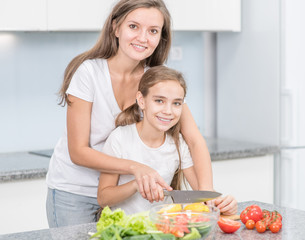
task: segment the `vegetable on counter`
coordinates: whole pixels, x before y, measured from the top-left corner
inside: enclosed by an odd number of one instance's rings
[[[211,225],[208,220],[201,216],[196,216],[196,214],[191,214],[191,215],[181,212],[179,213],[174,213],[174,216],[170,219],[169,220],[168,215],[164,216],[164,218],[157,223],[156,224],[157,229],[163,232],[164,233],[170,233],[172,234],[179,239],[186,240],[195,239],[199,239],[203,236],[208,235],[211,230]]]
[[[201,203],[194,203],[190,204],[186,204],[183,208],[181,204],[159,205],[149,211],[128,215],[127,216],[123,210],[119,209],[112,211],[109,207],[105,207],[102,212],[99,220],[96,225],[97,232],[91,235],[91,239],[108,240],[177,240],[197,240],[207,237],[211,232],[212,234],[219,215],[219,209],[211,206],[206,206]]]
[[[250,219],[248,220],[247,220],[246,224],[245,224],[247,229],[254,229],[255,225],[255,221],[254,221]]]
[[[272,233],[276,233],[279,232],[282,227],[282,217],[280,213],[274,210],[274,211],[263,210],[263,216],[261,220],[259,221],[258,221],[260,225],[263,225],[263,229],[264,227],[267,231],[269,229]]]
[[[151,220],[155,223],[158,230],[164,233],[170,233],[174,235],[177,239],[182,240],[190,240],[203,239],[212,234],[217,222],[219,215],[219,211],[216,207],[208,206],[203,203],[183,203],[179,204],[172,203],[174,204],[167,204],[156,206],[152,209],[150,214]]]
[[[263,213],[261,209],[258,205],[252,205],[247,207],[241,212],[240,217],[241,220],[245,225],[248,220],[253,220],[255,223],[261,219],[263,215]]]
[[[148,216],[148,212],[143,212],[135,214],[130,215],[126,215],[124,211],[120,209],[113,211],[108,207],[105,207],[102,212],[101,216],[96,226],[97,232],[90,237],[95,239],[110,240],[151,240],[175,240],[175,236],[171,234],[165,234],[159,231],[157,231],[155,225],[149,220]]]
[[[233,233],[235,232],[240,228],[241,224],[239,221],[235,221],[227,218],[220,217],[218,221],[218,225],[223,232],[228,233]]]
[[[247,229],[252,229],[256,228],[257,232],[262,233],[266,231],[266,230],[270,230],[273,234],[279,232],[282,227],[282,217],[280,213],[274,210],[275,211],[269,211],[265,209],[263,211],[259,206],[255,205],[252,205],[247,207],[241,212],[240,217],[241,221],[245,224]]]

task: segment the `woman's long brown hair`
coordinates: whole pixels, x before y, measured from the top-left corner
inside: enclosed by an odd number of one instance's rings
[[[181,73],[173,69],[163,66],[157,66],[149,69],[145,72],[140,81],[138,89],[142,94],[144,98],[148,95],[149,89],[159,82],[166,81],[175,81],[179,83],[184,90],[184,98],[186,94],[186,84],[184,79]],[[177,124],[170,128],[166,133],[172,137],[175,143],[179,158],[179,166],[175,173],[174,177],[172,181],[171,185],[173,189],[180,190],[182,181],[184,180],[181,168],[181,164],[180,143],[179,145],[180,137],[180,119]],[[142,121],[141,120],[141,110],[138,104],[135,103],[120,113],[117,117],[115,123],[116,127],[128,125]]]
[[[167,60],[171,44],[171,18],[168,9],[162,0],[120,0],[113,8],[104,25],[99,38],[95,45],[89,50],[75,57],[68,65],[64,74],[64,79],[59,94],[59,105],[70,104],[66,92],[74,74],[80,65],[86,60],[99,58],[108,59],[111,57],[116,55],[119,47],[117,37],[116,39],[115,32],[118,27],[119,28],[126,17],[129,13],[139,8],[156,8],[162,13],[164,20],[164,24],[161,33],[161,38],[159,43],[153,54],[143,61],[143,65],[151,67],[161,65]],[[114,21],[116,23],[114,29],[113,25]]]

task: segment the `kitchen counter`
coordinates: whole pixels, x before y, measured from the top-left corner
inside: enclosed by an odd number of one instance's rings
[[[281,207],[270,204],[260,202],[252,201],[247,202],[242,202],[238,204],[239,208],[239,213],[247,206],[254,204],[259,205],[262,209],[273,210],[277,210],[282,214],[283,218],[283,226],[279,233],[273,233],[269,230],[264,233],[259,233],[255,230],[249,230],[245,228],[243,223],[238,231],[233,234],[225,234],[217,227],[215,235],[215,239],[234,240],[254,240],[252,239],[260,240],[264,240],[268,239],[273,240],[293,240],[304,239],[305,231],[303,227],[303,223],[305,219],[305,211],[289,208]],[[78,225],[66,227],[49,229],[21,233],[17,233],[5,235],[0,235],[0,240],[18,240],[46,239],[63,240],[70,239],[85,240],[89,239],[88,232],[96,232],[96,223],[90,223],[88,224]]]
[[[209,150],[212,161],[243,158],[248,158],[261,156],[278,153],[280,149],[278,146],[273,146],[264,144],[249,142],[227,139],[209,138],[205,138],[206,140],[207,146]]]
[[[48,169],[49,160],[53,152],[52,148],[47,150],[29,152],[5,153],[0,154],[0,183],[3,182],[27,179],[44,178]],[[212,161],[242,158],[248,158],[278,153],[279,149],[278,147],[255,143],[225,139],[218,139],[206,138],[207,145],[211,156]]]
[[[33,154],[26,152],[19,152],[15,153],[4,153],[0,154],[0,182],[17,181],[15,180],[33,179],[42,178],[46,176],[47,171],[49,164],[49,157]]]

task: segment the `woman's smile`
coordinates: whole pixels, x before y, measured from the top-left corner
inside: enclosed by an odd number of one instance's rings
[[[147,48],[147,47],[137,44],[135,44],[131,43],[131,46],[136,50],[142,52],[146,50]]]

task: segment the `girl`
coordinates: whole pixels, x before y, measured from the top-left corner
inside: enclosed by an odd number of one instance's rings
[[[173,189],[181,189],[182,172],[186,178],[193,190],[198,190],[200,180],[196,176],[192,160],[189,152],[188,147],[180,133],[180,119],[182,112],[184,99],[186,92],[186,84],[181,74],[174,70],[161,66],[157,66],[147,70],[140,81],[138,91],[136,95],[137,102],[132,105],[119,114],[116,120],[116,124],[117,128],[111,133],[104,146],[103,152],[117,157],[131,159],[147,165],[155,169],[168,184],[172,184]],[[138,189],[135,179],[132,175],[124,175],[105,173],[100,174],[98,193],[98,201],[101,207],[110,206],[116,208],[122,208],[128,214],[144,211],[150,209],[151,203],[144,199],[137,193]],[[228,211],[235,211],[237,204],[234,198],[229,205]],[[159,195],[163,195],[163,189],[158,187]]]
[[[168,56],[171,43],[171,24],[169,12],[162,0],[120,0],[114,7],[104,25],[100,38],[92,49],[74,58],[70,63],[65,71],[64,80],[60,92],[61,104],[67,103],[67,129],[55,147],[53,155],[51,159],[47,176],[48,194],[46,203],[49,226],[54,227],[92,222],[96,220],[95,213],[99,206],[97,202],[97,195],[98,179],[100,172],[134,175],[137,183],[138,189],[142,196],[150,201],[158,201],[163,198],[160,188],[172,190],[159,174],[150,167],[130,159],[113,157],[99,151],[103,146],[109,134],[115,127],[115,118],[122,111],[134,103],[140,79],[147,68],[164,64]],[[190,150],[194,164],[200,190],[213,190],[210,156],[205,143],[186,104],[182,106],[181,123],[181,132]]]

